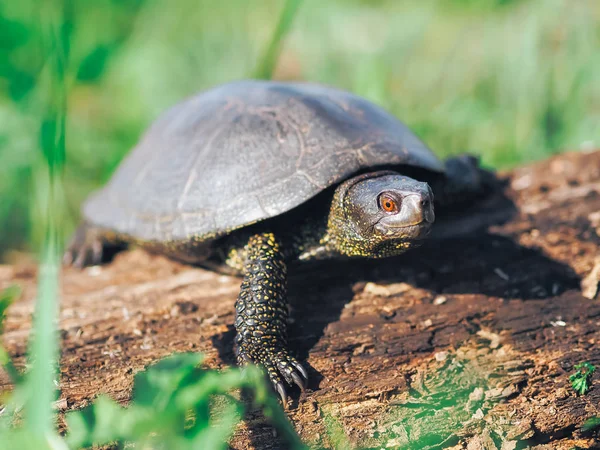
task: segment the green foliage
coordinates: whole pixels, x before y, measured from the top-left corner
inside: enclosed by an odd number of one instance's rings
[[[90,83],[97,82],[103,74],[109,60],[112,50],[110,46],[101,44],[84,57],[77,72],[76,79],[81,82]]]
[[[333,448],[337,450],[349,450],[353,448],[348,438],[342,425],[331,412],[322,410],[322,417],[329,440]]]
[[[596,416],[595,416],[586,420],[582,427],[582,430],[586,432],[589,431],[593,430],[599,427],[600,427],[600,417]]]
[[[583,362],[575,365],[576,372],[569,376],[573,389],[581,395],[585,395],[590,389],[591,383],[591,378],[596,369],[591,363],[587,362]]]
[[[40,121],[38,143],[43,163],[39,171],[45,175],[37,180],[36,192],[40,202],[39,234],[43,237],[40,254],[41,258],[38,276],[38,286],[36,304],[33,320],[33,332],[28,344],[28,355],[31,367],[19,389],[24,403],[24,426],[35,436],[43,438],[55,435],[55,421],[52,405],[56,398],[58,346],[57,332],[60,262],[60,253],[63,247],[60,232],[64,215],[63,206],[62,172],[65,162],[67,101],[66,78],[72,29],[72,18],[69,9],[53,4],[44,6],[43,11],[45,18],[42,37],[46,58],[46,71],[39,79],[40,85],[50,89],[47,96],[37,98]]]
[[[181,448],[226,449],[228,441],[245,411],[244,404],[228,394],[234,389],[246,388],[251,392],[256,406],[261,408],[288,441],[289,448],[296,449],[304,448],[274,397],[269,392],[263,374],[253,366],[244,370],[233,369],[221,373],[199,369],[203,357],[198,354],[178,354],[165,359],[135,376],[132,403],[126,408],[122,408],[106,397],[100,397],[91,405],[81,411],[70,413],[67,418],[70,432],[67,439],[71,448],[96,445],[135,443],[142,448]]]
[[[64,441],[57,435],[42,437],[37,434],[31,433],[28,429],[6,430],[0,430],[0,440],[3,449],[41,450],[68,450],[68,448]]]
[[[244,389],[252,396],[254,403],[277,428],[293,450],[305,448],[288,421],[277,400],[270,390],[261,371],[251,366],[243,371],[236,369],[220,373],[199,368],[203,356],[196,354],[179,354],[163,360],[135,376],[132,402],[126,409],[106,397],[100,397],[89,407],[69,415],[70,432],[65,440],[57,434],[52,403],[56,397],[58,342],[56,326],[59,289],[60,253],[63,246],[61,232],[65,215],[63,181],[67,156],[66,147],[68,97],[71,93],[71,65],[78,68],[73,79],[77,83],[92,84],[101,78],[109,62],[111,52],[124,37],[121,29],[107,43],[98,45],[78,61],[77,37],[80,30],[76,25],[82,10],[74,7],[71,1],[61,6],[59,2],[42,7],[43,24],[33,24],[30,28],[38,28],[41,36],[37,43],[44,47],[44,70],[37,78],[37,90],[21,113],[30,121],[31,128],[39,130],[37,143],[38,157],[31,160],[39,177],[35,179],[36,209],[38,213],[36,227],[43,243],[39,270],[38,293],[28,354],[30,369],[23,377],[16,371],[8,354],[0,346],[0,361],[16,385],[11,396],[3,392],[0,414],[0,443],[8,448],[37,449],[64,449],[115,443],[136,443],[141,448],[183,448],[224,449],[246,409],[245,403],[231,396],[231,390]],[[2,22],[0,15],[0,22],[7,26],[0,34],[13,36],[3,44],[10,50],[19,46],[27,32],[27,26],[19,27],[16,22]],[[0,293],[0,319],[19,290],[14,287]],[[142,2],[120,2],[120,7],[137,8]],[[0,139],[0,150],[5,149],[6,140]],[[267,58],[276,58],[276,52],[267,52]],[[285,33],[280,32],[277,39],[282,39]]]
[[[19,101],[33,88],[35,80],[34,75],[25,70],[13,61],[13,55],[17,52],[28,42],[31,32],[25,24],[19,21],[12,20],[4,16],[0,8],[0,92],[4,90],[8,97],[14,101]]]
[[[39,114],[38,148],[44,162],[40,169],[41,178],[38,182],[36,191],[37,197],[44,200],[38,205],[42,212],[39,228],[44,238],[41,253],[41,261],[38,279],[38,292],[28,353],[30,369],[23,377],[16,371],[6,352],[2,352],[2,363],[16,385],[14,394],[8,398],[1,430],[0,442],[13,442],[10,448],[67,448],[56,435],[54,414],[51,406],[56,396],[56,370],[58,346],[55,324],[58,318],[58,294],[59,254],[62,245],[58,231],[61,227],[62,209],[62,187],[60,173],[64,163],[65,145],[66,95],[64,87],[68,44],[68,20],[64,19],[62,12],[46,5],[44,12],[47,22],[43,40],[47,46],[47,70],[39,79],[40,84],[48,87],[50,96],[36,98],[36,109]],[[23,421],[18,429],[10,427],[17,417]]]
[[[134,380],[133,397],[128,407],[124,408],[106,396],[100,396],[89,407],[67,414],[68,434],[64,439],[52,431],[46,434],[20,427],[0,427],[0,442],[11,444],[7,448],[34,449],[73,449],[104,445],[117,445],[121,448],[132,444],[137,448],[168,449],[198,449],[215,450],[228,448],[227,443],[247,409],[246,403],[233,397],[231,391],[242,389],[253,402],[250,407],[259,408],[276,428],[291,450],[306,449],[293,429],[275,396],[271,393],[263,373],[255,367],[228,370],[221,373],[199,367],[203,359],[202,355],[182,353],[166,358],[136,375]]]

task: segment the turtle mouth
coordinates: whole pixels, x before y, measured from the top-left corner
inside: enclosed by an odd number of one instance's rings
[[[395,238],[408,239],[422,239],[426,237],[430,234],[433,224],[425,219],[419,222],[411,224],[383,224],[379,223],[376,227],[380,233],[393,239]]]
[[[427,237],[430,233],[432,228],[432,223],[424,220],[416,224],[396,227],[392,227],[398,232],[410,239],[423,239]]]
[[[414,239],[421,239],[425,238],[430,234],[432,227],[432,223],[425,220],[418,224],[409,226],[410,232],[414,233]]]
[[[389,227],[384,234],[384,238],[373,248],[372,257],[378,258],[382,257],[398,255],[412,248],[419,247],[430,233],[432,227],[430,223],[425,220],[419,223],[411,225]]]
[[[422,220],[420,221],[415,223],[409,224],[403,224],[399,225],[393,224],[386,224],[386,228],[397,230],[401,229],[408,230],[406,229],[421,228],[426,228],[430,229],[432,224],[432,223],[426,220]]]

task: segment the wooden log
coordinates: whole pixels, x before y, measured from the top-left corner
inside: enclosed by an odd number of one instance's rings
[[[531,448],[593,448],[598,445],[598,431],[584,432],[581,427],[589,417],[600,416],[600,375],[596,372],[588,395],[576,395],[568,379],[576,363],[587,361],[600,367],[600,303],[596,297],[600,267],[600,152],[565,154],[506,173],[508,183],[505,194],[516,206],[512,212],[499,200],[493,200],[475,210],[455,212],[446,239],[433,240],[398,258],[377,261],[329,262],[297,270],[290,281],[292,312],[291,344],[309,369],[311,380],[308,392],[302,397],[294,391],[290,417],[304,440],[328,447],[347,441],[364,447],[503,449]],[[125,403],[129,398],[133,374],[148,364],[175,351],[199,351],[206,354],[208,367],[221,368],[233,363],[233,306],[241,281],[135,250],[118,255],[110,265],[63,272],[63,296],[60,316],[61,346],[61,409],[80,409],[102,391]],[[22,297],[10,309],[2,341],[19,364],[23,364],[35,292],[35,266],[0,266],[0,289],[17,282],[23,289]],[[283,447],[259,413],[254,413],[237,431],[231,447],[268,449]],[[491,217],[504,219],[504,223],[473,231]],[[7,377],[0,372],[0,389],[9,387]]]

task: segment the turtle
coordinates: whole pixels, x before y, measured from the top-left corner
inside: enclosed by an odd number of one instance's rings
[[[238,365],[253,363],[262,366],[283,403],[287,405],[289,385],[306,389],[309,374],[288,347],[288,307],[286,295],[288,268],[307,261],[340,258],[379,258],[397,255],[421,244],[428,235],[435,220],[435,208],[470,201],[486,190],[487,178],[476,157],[462,155],[442,161],[403,123],[379,106],[348,91],[309,82],[245,80],[226,83],[196,94],[162,113],[118,167],[109,182],[83,202],[82,221],[64,255],[65,264],[80,267],[99,264],[110,247],[119,249],[133,244],[178,260],[243,277],[235,308],[235,353]]]

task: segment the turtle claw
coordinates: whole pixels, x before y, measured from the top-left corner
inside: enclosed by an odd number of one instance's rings
[[[306,388],[305,384],[305,380],[300,377],[297,373],[293,372],[292,371],[291,377],[296,385],[300,388],[303,393],[305,392]]]
[[[281,399],[284,409],[287,409],[288,405],[288,397],[284,386],[282,382],[280,381],[275,384],[275,388]]]
[[[267,370],[271,382],[282,401],[285,410],[288,406],[288,397],[285,385],[281,378],[288,384],[292,386],[297,385],[303,394],[306,390],[308,377],[305,369],[292,357],[285,352],[281,352],[273,355],[271,361],[259,361]],[[276,371],[272,370],[274,364],[277,369]],[[272,361],[276,361],[275,365]]]
[[[306,384],[309,378],[308,374],[305,369],[300,363],[293,361],[292,362],[293,367],[300,372],[304,379]]]
[[[285,383],[298,386],[303,393],[306,390],[308,377],[306,371],[294,357],[290,356],[288,352],[281,348],[273,348],[254,350],[262,344],[260,341],[246,340],[242,338],[238,335],[236,346],[236,353],[238,365],[243,366],[249,363],[255,363],[264,368],[271,382],[273,389],[279,396],[285,409],[287,409],[289,402],[289,398],[286,389]]]

